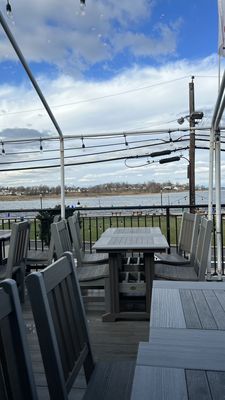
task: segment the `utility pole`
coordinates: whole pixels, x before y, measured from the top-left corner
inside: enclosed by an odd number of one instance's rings
[[[195,126],[195,115],[194,117],[195,109],[194,87],[194,75],[190,78],[192,79],[190,83],[189,84],[189,113],[190,117],[189,118],[190,134],[189,155],[189,166],[188,170],[189,186],[189,200],[190,206],[194,206],[195,204],[195,129],[193,129]],[[190,208],[190,212],[194,212],[194,208]]]

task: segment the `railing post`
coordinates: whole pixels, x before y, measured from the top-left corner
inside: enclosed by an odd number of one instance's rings
[[[168,251],[169,255],[170,253],[170,247],[171,243],[170,232],[170,210],[168,206],[166,209],[166,220],[167,236],[167,241],[169,246]]]

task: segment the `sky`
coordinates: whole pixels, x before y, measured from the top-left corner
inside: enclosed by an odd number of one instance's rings
[[[13,13],[6,15],[6,0],[0,0],[0,11],[14,37],[51,109],[59,127],[65,138],[65,185],[70,186],[89,186],[111,182],[143,183],[149,181],[180,183],[187,183],[189,132],[189,84],[193,79],[195,91],[195,110],[204,112],[204,118],[197,123],[200,128],[209,128],[218,92],[218,21],[217,2],[213,0],[141,0],[137,1],[123,0],[86,0],[86,6],[80,7],[80,0],[56,0],[10,1]],[[45,110],[1,26],[0,27],[0,186],[25,186],[44,185],[55,186],[60,184],[59,151],[59,135]],[[208,186],[208,130],[199,130],[196,134],[196,145],[206,149],[196,149],[196,184]],[[159,158],[151,157],[152,152],[170,149],[172,156],[181,156],[179,162],[160,165]],[[225,164],[222,152],[222,185],[225,185]],[[220,62],[221,76],[225,66],[223,57]],[[176,120],[184,116],[184,125],[179,125]]]

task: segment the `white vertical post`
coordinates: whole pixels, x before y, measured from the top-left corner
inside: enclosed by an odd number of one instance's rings
[[[215,140],[215,177],[216,199],[216,240],[217,248],[216,246],[217,262],[217,268],[218,280],[222,280],[222,247],[221,226],[221,156],[220,151],[221,153],[220,133],[216,131]]]
[[[213,219],[213,186],[214,166],[214,132],[212,128],[210,134],[210,139],[209,158],[209,179],[208,198],[208,219],[211,220]],[[207,280],[211,280],[211,247],[210,245],[209,253],[207,269]]]

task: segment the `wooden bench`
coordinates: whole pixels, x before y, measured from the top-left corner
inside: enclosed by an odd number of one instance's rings
[[[93,359],[87,324],[73,257],[71,253],[65,253],[65,255],[47,268],[39,272],[32,273],[26,278],[27,286],[39,340],[51,400],[58,400],[73,399],[73,383],[83,365],[83,367],[88,385],[83,400],[110,400],[114,399],[121,400],[126,400],[130,399],[130,395],[135,363],[129,361],[110,363],[105,362],[96,364]]]

